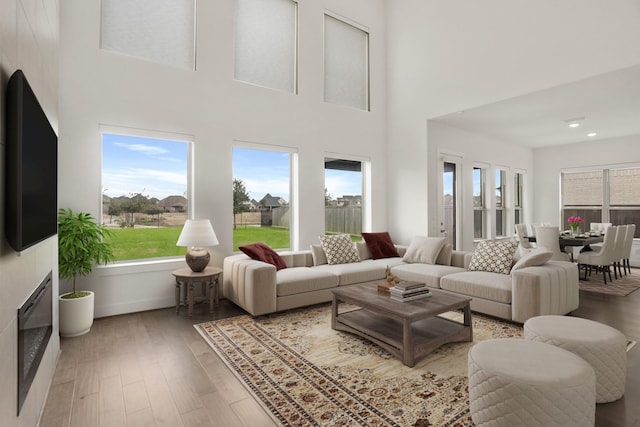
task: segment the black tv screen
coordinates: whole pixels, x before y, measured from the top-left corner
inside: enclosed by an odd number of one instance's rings
[[[22,251],[40,242],[57,233],[57,136],[39,103],[22,70],[17,70],[9,79],[6,94],[6,132],[5,179],[6,191],[5,208],[6,212],[5,223],[6,235],[11,246],[17,251]]]

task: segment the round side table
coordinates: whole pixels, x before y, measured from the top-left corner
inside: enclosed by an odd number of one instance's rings
[[[203,301],[207,299],[207,291],[208,289],[209,312],[213,313],[214,302],[218,304],[220,279],[223,269],[216,267],[207,267],[201,272],[195,272],[188,268],[177,269],[172,272],[176,281],[175,290],[176,314],[179,314],[180,304],[180,289],[183,284],[186,289],[186,303],[188,307],[188,316],[192,318],[193,310],[193,306],[196,300]],[[196,297],[194,294],[194,287],[195,283],[201,283],[204,295]]]

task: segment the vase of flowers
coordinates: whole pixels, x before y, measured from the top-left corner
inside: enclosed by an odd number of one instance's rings
[[[579,216],[572,216],[567,219],[569,225],[571,229],[571,235],[575,235],[579,234],[579,230],[580,226],[584,223],[584,220]]]

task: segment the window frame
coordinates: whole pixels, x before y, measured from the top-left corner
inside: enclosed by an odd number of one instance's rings
[[[326,188],[326,173],[327,169],[326,164],[327,160],[340,160],[350,162],[358,162],[360,165],[360,180],[361,192],[360,196],[361,216],[361,228],[360,233],[370,231],[371,217],[371,210],[369,205],[370,195],[367,189],[370,188],[370,159],[367,159],[354,156],[350,156],[334,153],[326,153],[323,158],[324,184],[325,182],[324,188]],[[324,231],[326,235],[326,217],[325,215],[324,226]]]
[[[490,167],[486,164],[476,163],[475,162],[472,167],[472,204],[474,213],[473,220],[473,241],[475,242],[486,239],[488,234],[487,231],[487,200],[487,171]],[[474,173],[476,170],[480,170],[480,181],[479,185],[480,195],[480,206],[476,206],[475,201],[475,190],[476,190]],[[481,231],[481,236],[477,238],[475,233],[476,227],[476,213],[480,211]]]

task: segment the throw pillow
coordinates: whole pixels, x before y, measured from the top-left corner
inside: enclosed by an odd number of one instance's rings
[[[483,271],[500,273],[505,274],[509,274],[512,264],[514,253],[518,245],[518,241],[490,241],[486,240],[480,242],[473,255],[469,267],[469,271]]]
[[[388,232],[369,233],[363,232],[361,234],[365,241],[368,249],[373,259],[378,259],[394,257],[399,257],[397,250]]]
[[[316,266],[320,265],[327,264],[327,259],[323,249],[321,245],[316,245],[312,244],[311,246],[310,244],[311,254],[312,252],[313,265]]]
[[[450,266],[452,257],[453,247],[451,244],[447,243],[443,247],[438,255],[435,263],[439,265],[443,265]]]
[[[339,235],[319,236],[320,242],[326,256],[329,265],[351,263],[360,261],[355,247],[348,234],[341,234]]]
[[[531,250],[525,255],[521,256],[521,257],[514,265],[511,270],[512,271],[531,266],[536,266],[543,265],[553,257],[553,253],[545,248],[537,248]]]
[[[403,258],[403,261],[409,263],[417,263],[434,264],[440,252],[444,246],[446,238],[444,237],[433,237],[415,236],[412,240]]]
[[[286,268],[286,264],[284,260],[280,255],[267,245],[261,242],[251,244],[239,247],[240,250],[252,259],[264,262],[275,266],[277,271]]]
[[[366,244],[367,243],[360,241],[362,242],[354,242],[360,261],[362,261],[372,258],[371,254]]]

